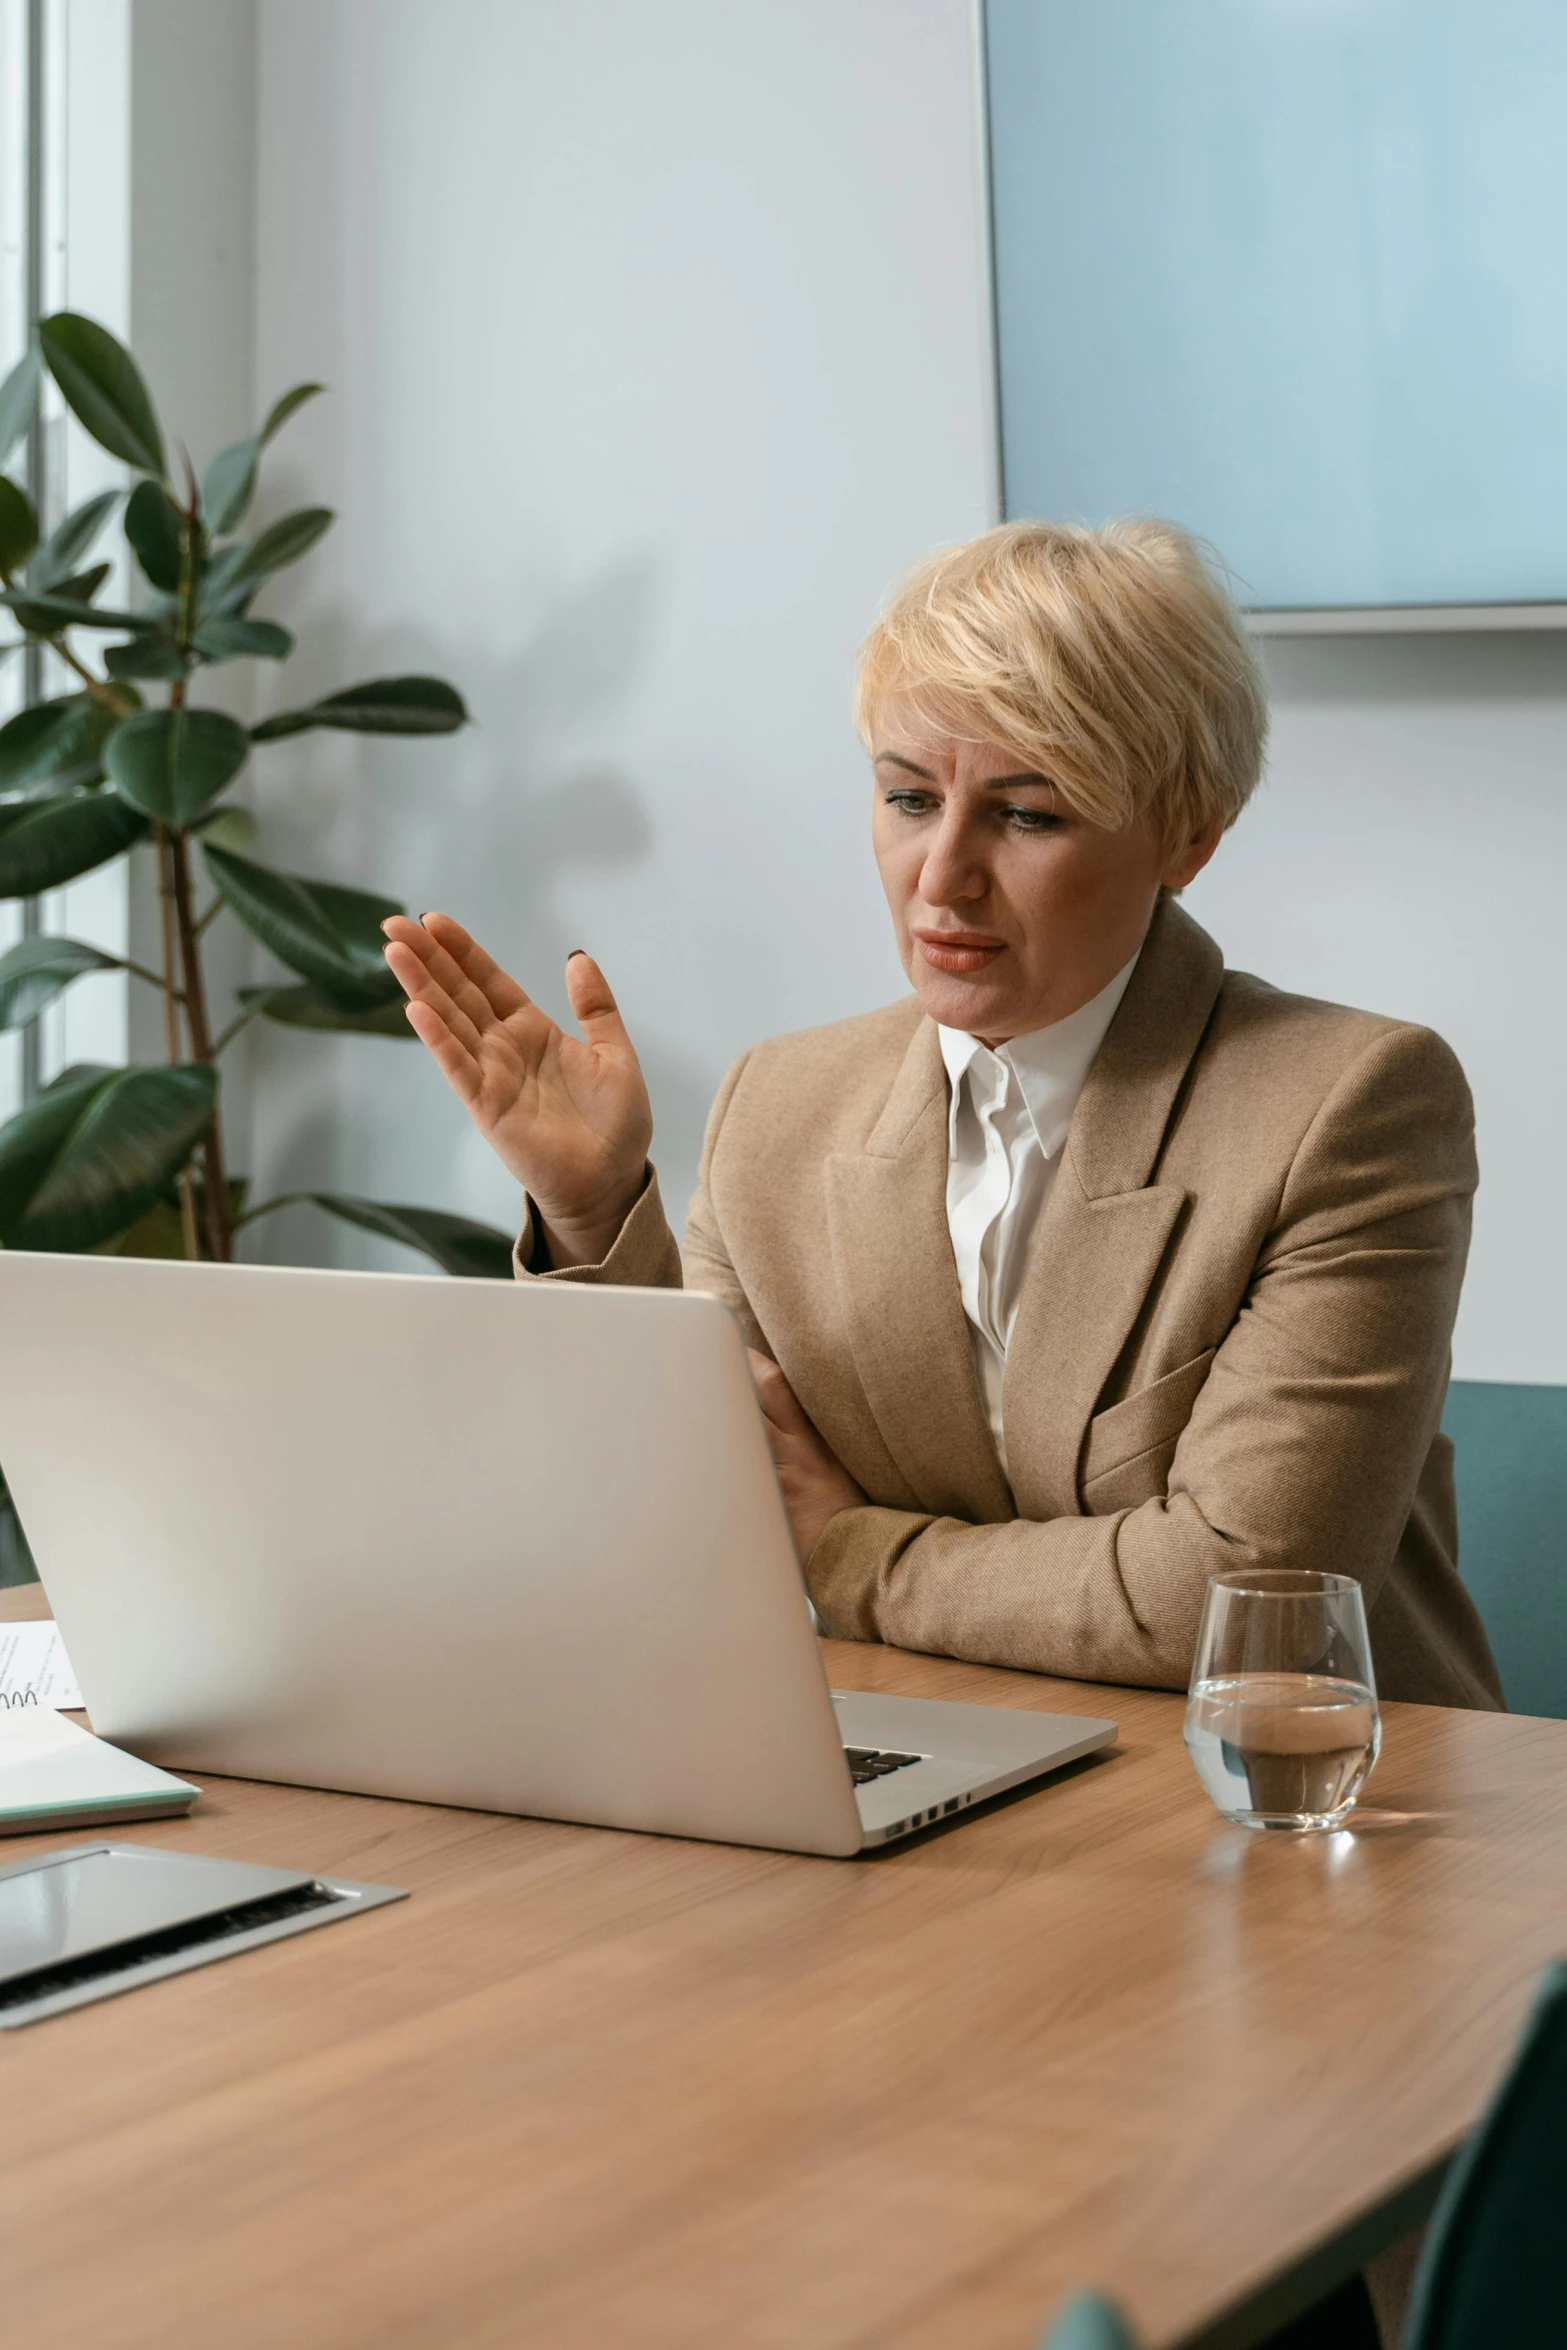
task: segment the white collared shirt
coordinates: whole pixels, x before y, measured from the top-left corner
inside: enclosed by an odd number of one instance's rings
[[[994,1050],[966,1032],[937,1028],[950,1087],[947,1218],[979,1384],[1001,1462],[1009,1476],[1002,1415],[1002,1381],[1032,1235],[1049,1192],[1079,1096],[1136,965],[1135,955],[1098,995],[1066,1018],[1046,1028],[1013,1039]]]

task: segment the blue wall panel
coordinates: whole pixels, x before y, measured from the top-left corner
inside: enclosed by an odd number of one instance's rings
[[[1008,513],[1099,519],[1133,508],[1168,514],[1212,540],[1239,578],[1242,601],[1263,608],[1567,599],[1567,0],[988,0],[987,33],[1004,480]]]

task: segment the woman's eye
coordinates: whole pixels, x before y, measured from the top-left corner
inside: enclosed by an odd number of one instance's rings
[[[1004,807],[1002,812],[1004,820],[1021,832],[1044,832],[1059,829],[1060,818],[1054,811],[1018,805]]]
[[[933,804],[932,795],[915,790],[900,789],[888,792],[886,796],[887,804],[910,816],[919,816],[928,813]]]

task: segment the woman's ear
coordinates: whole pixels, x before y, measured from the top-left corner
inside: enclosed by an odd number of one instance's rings
[[[1213,855],[1226,828],[1223,818],[1216,818],[1171,855],[1161,876],[1162,888],[1176,893],[1183,889],[1201,872]]]

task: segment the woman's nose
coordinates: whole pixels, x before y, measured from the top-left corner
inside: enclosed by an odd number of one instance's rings
[[[986,894],[990,881],[968,828],[960,823],[944,824],[928,848],[920,874],[920,894],[928,904],[935,906],[970,904]]]

